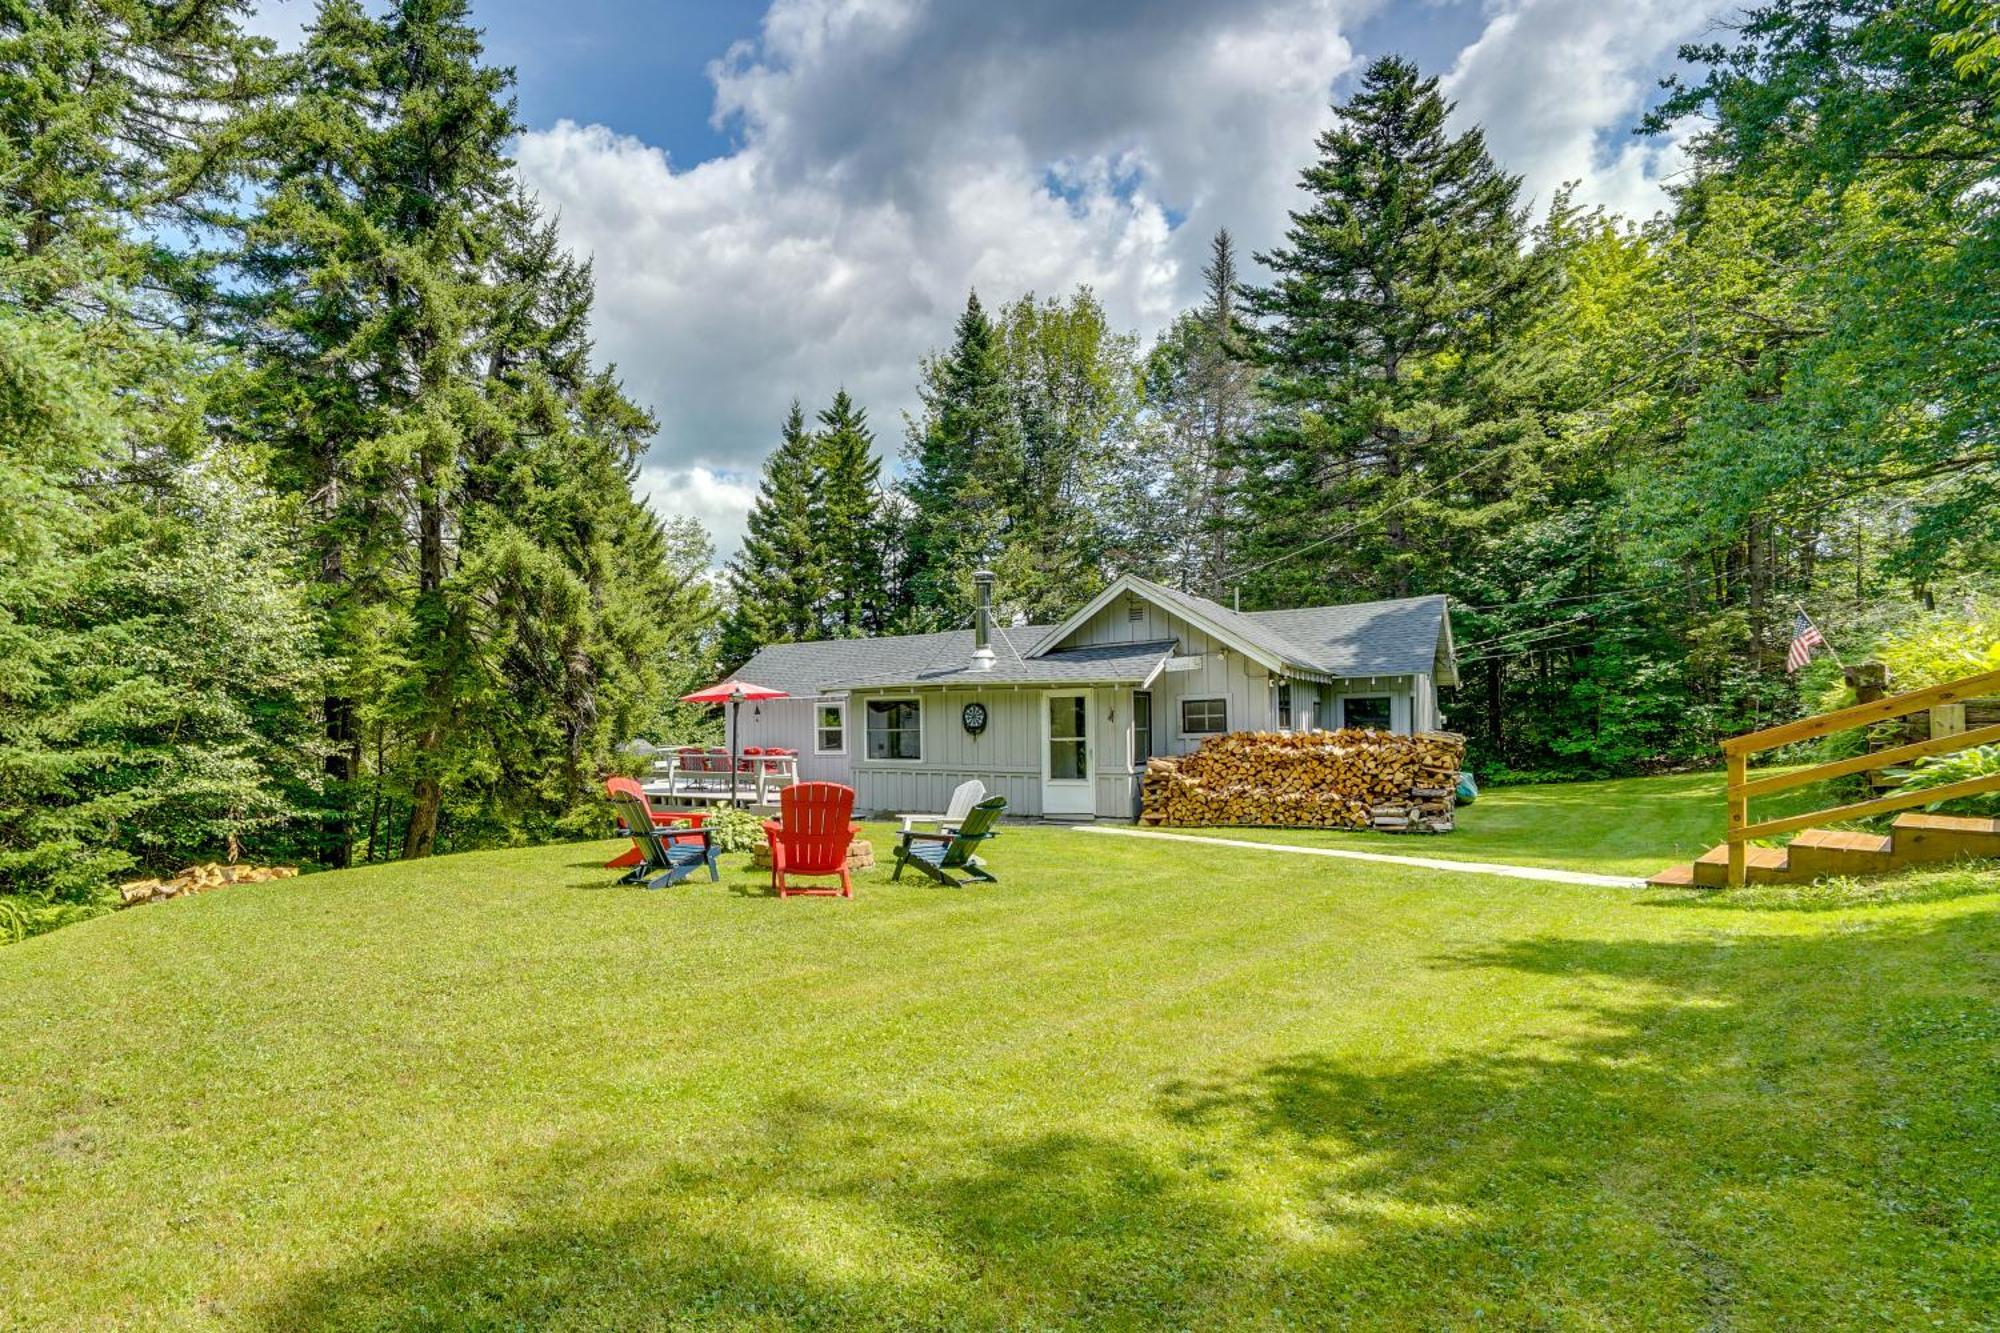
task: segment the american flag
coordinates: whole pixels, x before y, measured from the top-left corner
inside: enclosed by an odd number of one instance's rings
[[[1795,673],[1809,662],[1814,648],[1825,645],[1825,641],[1819,630],[1801,610],[1796,617],[1793,638],[1786,659],[1787,673]]]

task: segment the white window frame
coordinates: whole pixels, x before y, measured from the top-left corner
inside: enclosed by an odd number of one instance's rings
[[[1228,713],[1228,700],[1226,696],[1185,697],[1178,701],[1177,720],[1180,737],[1190,737],[1226,734],[1229,730]],[[1189,704],[1217,704],[1221,706],[1221,725],[1213,730],[1190,731],[1187,724],[1187,709]]]
[[[813,708],[812,726],[813,734],[813,754],[817,756],[837,756],[847,754],[848,709],[846,699],[829,701],[815,701]],[[837,711],[839,718],[838,727],[840,735],[840,745],[832,748],[823,748],[823,734],[827,729],[822,720],[822,713],[827,710]]]
[[[1275,685],[1274,713],[1279,731],[1288,731],[1296,730],[1297,702],[1292,690],[1291,682],[1287,680],[1279,680]]]
[[[867,699],[864,704],[864,743],[859,757],[867,763],[876,764],[913,766],[922,764],[924,707],[921,696],[888,696]],[[910,704],[916,708],[916,722],[915,726],[918,754],[913,758],[874,757],[870,742],[872,731],[873,705]]]
[[[1380,699],[1388,705],[1388,718],[1385,730],[1395,734],[1396,711],[1394,694],[1386,693],[1346,694],[1340,696],[1339,715],[1340,727],[1344,729],[1350,725],[1347,718],[1347,706],[1349,700],[1365,700]]]

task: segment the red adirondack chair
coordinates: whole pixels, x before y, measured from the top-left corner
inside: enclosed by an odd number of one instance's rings
[[[606,795],[616,801],[621,794],[635,797],[651,811],[654,829],[685,825],[689,830],[701,828],[706,812],[695,811],[667,812],[652,810],[641,785],[632,778],[612,777],[605,780]],[[645,863],[646,853],[636,830],[629,828],[621,813],[617,818],[619,829],[634,836],[634,846],[606,863],[607,869],[636,867]],[[692,841],[692,839],[675,839],[671,841]]]
[[[852,886],[847,864],[848,848],[861,826],[851,821],[855,797],[853,788],[829,782],[807,782],[788,787],[780,794],[780,819],[763,823],[772,862],[772,882],[779,898],[801,893],[852,898]],[[839,888],[827,887],[794,888],[787,882],[790,876],[839,877]]]

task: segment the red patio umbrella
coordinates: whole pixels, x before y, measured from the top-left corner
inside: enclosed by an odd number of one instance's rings
[[[731,803],[733,807],[737,796],[737,747],[739,736],[741,703],[747,700],[762,700],[788,697],[787,692],[733,678],[680,697],[682,702],[710,704],[731,704],[730,747]]]

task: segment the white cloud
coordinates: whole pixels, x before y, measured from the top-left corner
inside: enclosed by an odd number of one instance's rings
[[[1332,82],[1354,62],[1341,23],[1364,3],[1339,0],[1019,0],[1009,5],[878,0],[776,0],[756,42],[741,44],[712,66],[716,117],[741,143],[733,153],[681,169],[656,147],[603,126],[564,122],[524,135],[517,152],[522,175],[561,216],[565,239],[596,260],[599,346],[663,423],[648,464],[658,476],[753,477],[793,395],[816,409],[843,383],[871,413],[884,454],[895,457],[920,355],[945,342],[970,286],[992,304],[1031,290],[1054,294],[1088,282],[1119,326],[1153,332],[1195,297],[1207,239],[1223,224],[1261,245],[1277,237],[1296,172],[1327,112]],[[721,554],[731,551],[741,518],[713,524]]]
[[[724,156],[684,167],[632,134],[565,121],[524,134],[517,151],[522,175],[561,216],[565,239],[596,260],[599,346],[663,423],[647,464],[660,508],[703,518],[725,558],[734,547],[759,465],[794,395],[814,411],[844,384],[871,413],[883,453],[895,457],[920,355],[946,341],[969,286],[991,302],[1091,283],[1118,325],[1151,334],[1197,296],[1204,250],[1217,227],[1230,226],[1248,251],[1277,244],[1336,80],[1357,64],[1348,35],[1382,0],[773,0],[756,40],[740,43],[711,64],[715,121],[739,145]],[[1584,200],[1649,213],[1678,145],[1615,140],[1641,110],[1652,72],[1730,0],[1497,0],[1448,78],[1461,123],[1484,122],[1497,157],[1544,203],[1561,180],[1582,178]]]
[[[1663,185],[1685,166],[1685,134],[1645,140],[1630,135],[1659,74],[1681,44],[1701,36],[1721,15],[1739,8],[1739,0],[1509,0],[1496,6],[1482,35],[1461,52],[1444,85],[1458,103],[1458,124],[1483,124],[1491,151],[1506,170],[1526,176],[1526,189],[1544,206],[1565,181],[1579,182],[1579,201],[1642,218],[1667,205]]]
[[[704,467],[673,469],[649,465],[642,468],[636,489],[656,513],[668,517],[692,517],[701,523],[718,545],[719,554],[726,555],[740,544],[744,534],[744,520],[758,490],[756,481],[714,471]]]

